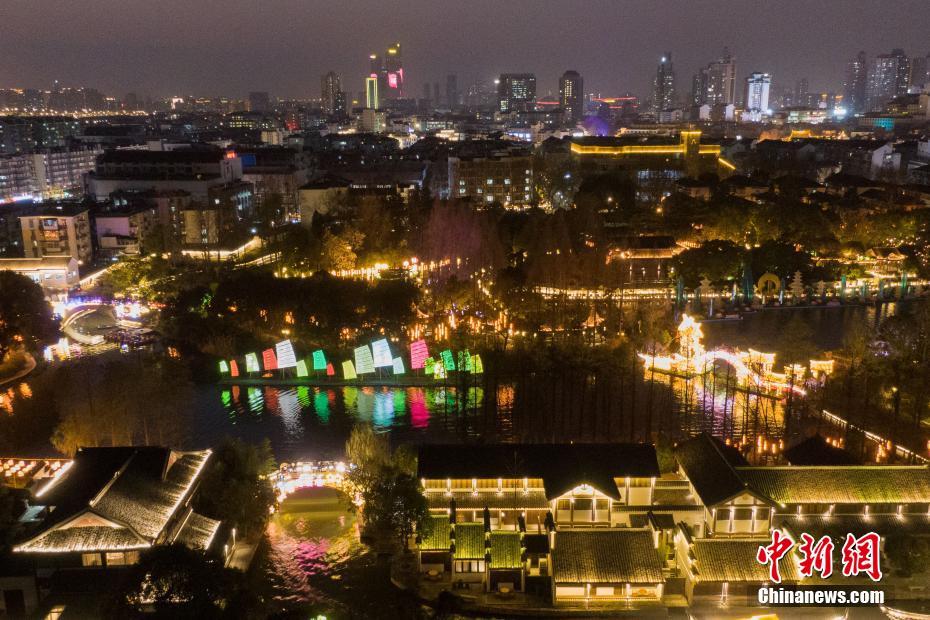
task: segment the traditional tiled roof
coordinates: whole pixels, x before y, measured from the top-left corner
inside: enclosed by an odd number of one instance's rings
[[[53,508],[35,536],[13,549],[18,552],[105,551],[113,549],[145,547],[158,542],[166,527],[193,489],[210,452],[175,452],[166,448],[150,447],[94,448],[80,450],[75,457],[73,466],[35,500]]]
[[[209,456],[209,452],[194,452],[190,453],[173,453],[174,462],[161,480],[161,472],[155,473],[163,464],[159,461],[142,464],[130,461],[127,467],[97,501],[92,501],[91,505],[96,513],[125,522],[145,537],[152,539],[156,538],[177,509]],[[143,455],[137,454],[132,460],[138,459]]]
[[[484,559],[486,550],[485,545],[485,532],[483,524],[457,524],[455,528],[455,548],[454,559]]]
[[[221,524],[221,522],[209,518],[192,511],[177,536],[176,541],[181,543],[192,549],[200,549],[205,550],[209,548]]]
[[[523,509],[545,509],[550,506],[543,490],[533,489],[529,490],[525,493],[521,490],[506,489],[500,493],[493,491],[479,491],[476,495],[469,491],[453,493],[456,503],[456,508],[469,510],[476,509],[481,510],[485,508],[502,510]],[[452,498],[445,491],[429,491],[425,493],[430,509],[448,509]]]
[[[838,504],[890,504],[930,502],[930,469],[926,466],[879,466],[820,467],[768,467],[738,468],[738,475],[759,493],[781,504],[811,503]]]
[[[556,583],[590,583],[594,584],[619,583],[644,584],[663,582],[662,566],[650,532],[638,530],[564,530],[556,533],[552,557],[553,578]]]
[[[497,478],[543,478],[547,498],[552,499],[582,484],[588,484],[610,497],[619,499],[619,493],[613,478],[622,477],[659,477],[659,471],[654,446],[646,444],[505,444],[483,445],[434,445],[420,446],[418,462],[418,477],[430,479]]]
[[[758,562],[756,558],[759,546],[767,544],[767,540],[698,539],[694,541],[690,551],[694,558],[692,569],[698,581],[711,582],[741,582],[758,583],[770,581],[769,567]],[[798,581],[799,575],[793,556],[787,556],[780,561],[779,568],[783,582]]]
[[[668,488],[656,487],[653,491],[653,504],[658,505],[678,505],[695,504],[695,499],[688,488]]]
[[[896,515],[874,515],[866,517],[862,515],[804,516],[780,516],[775,519],[774,526],[788,530],[797,540],[802,533],[807,533],[816,538],[826,535],[841,545],[848,533],[858,536],[874,531],[883,537],[893,534],[912,536],[930,536],[930,517],[926,514],[907,514],[900,517]]]
[[[489,565],[491,569],[514,569],[522,567],[520,536],[519,532],[492,532],[490,536],[491,551],[490,556],[491,560]]]
[[[655,513],[651,511],[646,513],[635,513],[629,515],[630,525],[634,528],[641,528],[652,527],[656,529],[667,530],[673,530],[676,526],[674,515],[667,513]]]
[[[746,485],[735,470],[735,466],[746,465],[746,461],[735,452],[722,444],[716,439],[706,434],[702,434],[681,444],[674,452],[681,467],[705,505],[713,505],[731,498],[746,490]]]
[[[24,543],[16,548],[17,552],[65,553],[92,550],[116,550],[139,549],[149,547],[150,543],[129,528],[102,526],[90,526],[65,529],[52,529]]]
[[[430,516],[431,523],[428,529],[428,533],[422,539],[419,545],[420,551],[449,551],[451,539],[450,536],[450,524],[448,516]]]
[[[781,505],[810,503],[831,504],[889,504],[930,502],[930,467],[924,466],[807,466],[751,467],[736,453],[710,436],[702,435],[684,443],[676,449],[676,457],[704,504],[710,506],[722,503],[746,491],[762,500]]]

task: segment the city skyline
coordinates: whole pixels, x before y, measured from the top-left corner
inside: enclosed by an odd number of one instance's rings
[[[319,78],[332,69],[342,77],[343,87],[351,95],[363,90],[370,55],[399,40],[403,45],[408,97],[422,92],[423,83],[445,83],[447,74],[457,74],[460,90],[478,80],[491,81],[501,73],[535,72],[539,97],[558,94],[558,78],[566,69],[576,69],[584,78],[587,92],[610,94],[633,92],[645,99],[651,94],[656,65],[663,52],[670,51],[675,59],[679,95],[687,91],[685,79],[719,56],[725,45],[734,56],[738,84],[754,70],[770,73],[774,83],[785,87],[807,77],[813,90],[841,92],[847,63],[861,48],[871,57],[898,47],[913,56],[928,53],[919,21],[912,16],[923,7],[921,2],[899,2],[894,9],[859,1],[845,4],[842,15],[826,6],[810,6],[789,0],[767,5],[765,12],[733,2],[709,2],[694,6],[671,2],[587,2],[580,5],[520,1],[494,7],[495,21],[486,20],[492,5],[481,1],[461,7],[444,2],[401,11],[392,6],[353,1],[324,11],[318,3],[286,0],[266,17],[238,2],[223,4],[224,11],[200,10],[173,0],[129,10],[108,0],[96,0],[92,6],[51,6],[47,0],[6,6],[7,17],[0,29],[0,52],[8,59],[0,69],[0,83],[5,87],[50,88],[56,78],[63,86],[89,86],[118,96],[130,91],[153,96],[185,95],[246,97],[249,91],[268,91],[278,97],[319,98]],[[474,32],[493,43],[474,47]],[[432,27],[419,28],[411,15]],[[60,19],[46,19],[52,8]],[[97,20],[92,16],[105,13],[109,20]],[[800,10],[807,17],[795,24]]]

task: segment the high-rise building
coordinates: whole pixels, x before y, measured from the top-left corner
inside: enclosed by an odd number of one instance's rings
[[[849,114],[866,112],[867,107],[867,99],[868,71],[866,53],[861,51],[847,64],[846,77],[844,84],[844,104]]]
[[[429,81],[423,84],[423,99],[426,100],[430,100],[432,97],[432,95]]]
[[[559,84],[559,95],[560,105],[564,112],[566,119],[573,122],[577,122],[583,118],[583,113],[584,93],[582,76],[578,72],[573,70],[568,70],[561,76]]]
[[[340,119],[348,117],[349,107],[348,94],[341,90],[335,94],[334,109],[333,115]]]
[[[255,91],[249,93],[249,110],[255,112],[266,112],[270,110],[270,97],[268,92],[264,91]]]
[[[796,81],[793,101],[795,106],[802,107],[812,107],[808,78],[802,77]]]
[[[439,81],[433,84],[433,102],[434,106],[439,106],[441,101],[440,86]]]
[[[763,116],[768,114],[769,106],[769,99],[771,83],[771,75],[767,73],[757,72],[753,72],[746,80],[745,107],[746,115],[743,120],[749,120],[755,122],[761,121]]]
[[[673,108],[675,103],[675,76],[670,52],[666,52],[661,58],[659,63],[654,81],[653,102],[653,111],[657,118],[661,111]]]
[[[338,93],[341,91],[341,81],[339,75],[331,71],[321,77],[321,102],[323,111],[328,115],[334,115],[336,108],[336,101]]]
[[[706,97],[707,69],[703,68],[693,75],[692,82],[690,102],[692,106],[698,107],[706,103]]]
[[[536,78],[534,73],[514,73],[512,74],[501,74],[498,83],[498,108],[501,113],[508,113],[514,111],[525,111],[534,108],[536,96]]]
[[[380,108],[379,89],[379,80],[377,76],[371,76],[366,78],[365,83],[366,87],[365,94],[366,108],[371,109],[376,109]]]
[[[694,76],[692,94],[692,104],[697,106],[707,104],[712,106],[718,104],[730,105],[735,103],[736,96],[735,83],[736,69],[734,60],[725,47],[723,55],[720,59],[710,63]]]
[[[384,57],[384,70],[386,74],[387,87],[384,91],[384,97],[391,99],[402,98],[405,96],[404,85],[404,73],[401,52],[401,47],[400,43],[396,43],[388,48]]]
[[[916,56],[911,59],[911,72],[909,84],[909,92],[918,93],[930,89],[930,54],[923,56]]]
[[[28,215],[20,216],[24,253],[27,258],[42,258],[48,256],[70,256],[82,264],[88,263],[92,258],[92,237],[88,207],[75,203],[59,203],[54,205],[40,207]]]
[[[454,109],[460,104],[457,83],[457,76],[454,74],[448,74],[446,80],[446,102],[450,109]]]
[[[376,77],[378,84],[378,91],[381,99],[396,99],[405,97],[404,85],[405,81],[400,43],[396,43],[387,49],[383,56],[373,53],[369,56],[370,64],[369,77]]]
[[[868,110],[873,111],[881,111],[886,103],[892,99],[907,93],[910,71],[910,64],[909,59],[901,49],[893,49],[891,53],[878,55],[870,62],[868,77]]]

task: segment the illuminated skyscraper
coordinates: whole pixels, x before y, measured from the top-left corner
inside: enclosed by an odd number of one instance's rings
[[[405,80],[400,44],[396,43],[388,48],[383,56],[373,53],[369,55],[370,65],[369,76],[377,78],[380,97],[384,99],[396,99],[405,97],[404,84]]]
[[[533,109],[536,98],[536,78],[534,74],[528,73],[517,73],[513,74],[501,74],[498,83],[498,96],[499,112],[508,113],[514,111],[524,111]]]
[[[895,49],[889,54],[881,54],[872,59],[869,69],[868,80],[868,110],[873,111],[881,111],[887,102],[896,97],[906,94],[910,75],[910,64],[909,59],[901,49]]]
[[[559,83],[559,93],[560,105],[564,111],[565,117],[568,121],[577,122],[583,118],[583,80],[581,75],[577,71],[569,70],[562,74]]]
[[[401,55],[401,47],[400,43],[396,43],[388,48],[384,60],[384,70],[386,74],[387,87],[384,92],[384,96],[392,99],[404,97],[404,73]]]
[[[712,106],[718,104],[735,104],[735,77],[736,73],[735,62],[725,47],[722,58],[709,64],[694,76],[692,92],[692,105],[699,105],[708,104]]]
[[[371,109],[377,109],[380,107],[379,90],[379,80],[377,76],[370,76],[365,79],[366,89],[365,94],[366,108]]]
[[[661,58],[659,63],[654,81],[653,104],[653,111],[657,118],[661,111],[673,108],[675,103],[675,76],[670,52],[666,52]]]
[[[335,114],[337,96],[341,89],[341,81],[339,76],[333,71],[331,71],[321,77],[321,103],[323,111],[329,115]]]
[[[769,98],[771,82],[771,75],[767,73],[754,72],[746,79],[745,107],[746,115],[745,120],[749,120],[754,122],[758,122],[762,120],[762,116],[768,114],[769,104]]]
[[[849,114],[866,112],[867,100],[867,59],[864,51],[860,51],[855,58],[850,61],[847,65],[846,76],[844,83],[844,104]]]

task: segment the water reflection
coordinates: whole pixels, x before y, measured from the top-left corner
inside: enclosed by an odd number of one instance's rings
[[[600,389],[591,386],[572,396],[546,396],[547,386],[527,386],[501,385],[489,391],[480,386],[461,390],[451,387],[424,388],[354,387],[247,387],[245,403],[238,398],[239,386],[218,390],[215,402],[224,414],[218,417],[201,412],[194,424],[199,425],[197,444],[212,445],[228,433],[250,439],[269,437],[279,460],[339,456],[351,428],[358,422],[370,423],[379,432],[389,432],[399,442],[512,441],[522,439],[541,441],[568,440],[637,440],[654,432],[663,432],[677,438],[707,431],[739,442],[754,441],[761,435],[769,443],[783,438],[784,405],[772,397],[739,390],[735,376],[722,367],[702,377],[689,380],[663,375],[639,376],[634,403],[627,393],[624,409],[618,405],[601,417],[597,410],[597,398],[584,391]],[[534,402],[541,394],[549,400]]]
[[[371,423],[378,432],[388,432],[404,441],[456,441],[480,435],[485,427],[475,423],[476,412],[484,406],[484,389],[472,388],[460,392],[454,388],[320,387],[301,386],[287,387],[230,386],[216,389],[213,403],[199,407],[194,418],[195,444],[213,445],[227,434],[253,440],[268,436],[279,459],[329,455],[337,456],[352,427],[359,422]],[[244,400],[239,397],[240,392],[246,395]],[[505,434],[501,440],[511,439]]]
[[[338,617],[411,617],[399,592],[392,586],[387,574],[387,565],[381,561],[360,542],[357,522],[353,513],[347,509],[348,504],[338,491],[326,488],[303,489],[289,497],[270,521],[266,532],[268,543],[261,564],[276,606],[292,609],[308,603]],[[398,616],[386,616],[388,608],[402,614]]]

